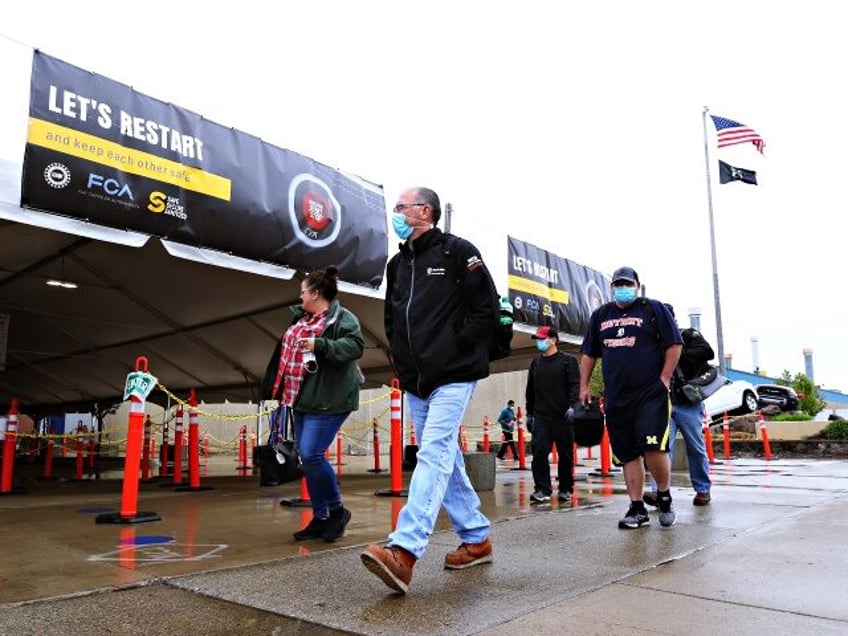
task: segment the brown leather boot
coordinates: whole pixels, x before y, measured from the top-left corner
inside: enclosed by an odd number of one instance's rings
[[[492,562],[492,545],[489,539],[487,538],[479,543],[463,543],[455,550],[448,553],[445,557],[444,569],[451,569],[455,570],[464,569],[481,564]]]
[[[401,594],[406,594],[412,576],[412,572],[416,559],[410,552],[398,546],[383,547],[376,545],[369,545],[360,555],[362,561],[366,568],[378,577],[390,588]]]
[[[705,492],[696,493],[692,503],[696,506],[704,506],[709,504],[711,500],[711,495],[709,491]]]

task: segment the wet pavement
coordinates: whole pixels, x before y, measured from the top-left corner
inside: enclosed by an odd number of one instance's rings
[[[344,457],[339,477],[345,504],[354,513],[345,537],[333,544],[320,541],[295,542],[290,534],[309,521],[310,508],[300,505],[301,482],[262,488],[256,475],[239,476],[233,456],[212,458],[200,482],[205,490],[177,491],[163,479],[140,484],[137,510],[155,513],[161,520],[134,524],[96,524],[96,516],[121,509],[120,470],[82,481],[37,479],[39,466],[24,466],[17,475],[22,491],[0,497],[0,634],[484,634],[570,633],[593,634],[712,634],[731,631],[777,634],[848,634],[848,559],[844,545],[848,530],[848,461],[785,458],[720,460],[713,465],[713,504],[694,508],[686,473],[674,473],[673,489],[679,522],[671,529],[660,528],[653,512],[651,527],[621,532],[616,523],[628,507],[621,473],[601,478],[597,459],[586,459],[582,448],[573,505],[530,505],[531,471],[516,470],[511,460],[498,464],[495,491],[480,493],[485,513],[493,520],[494,563],[462,571],[443,570],[442,556],[459,543],[442,514],[428,550],[416,566],[408,596],[396,596],[359,563],[362,546],[385,539],[405,499],[374,495],[390,487],[389,472],[373,473],[366,457]]]

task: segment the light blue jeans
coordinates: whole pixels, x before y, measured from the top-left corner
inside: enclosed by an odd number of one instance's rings
[[[485,541],[492,523],[480,512],[480,501],[466,473],[463,456],[458,445],[459,425],[477,382],[463,382],[444,385],[434,390],[426,400],[408,393],[406,397],[419,446],[416,465],[409,485],[407,502],[399,514],[396,529],[388,536],[388,545],[402,547],[419,559],[423,554],[433,531],[440,510],[443,505],[453,528],[463,543],[477,543]]]
[[[334,440],[339,429],[350,413],[328,414],[309,413],[293,409],[293,429],[296,446],[300,455],[310,501],[314,517],[324,519],[329,516],[329,511],[343,507],[337,480],[332,467],[326,457],[326,450]]]
[[[673,461],[674,440],[679,429],[685,442],[691,483],[696,492],[700,493],[709,492],[711,487],[711,479],[709,475],[709,463],[703,434],[702,405],[680,405],[674,404],[672,407],[671,418],[669,425],[669,437],[671,441],[669,449],[669,461]],[[656,492],[657,488],[656,483],[652,478],[651,485],[652,491]]]

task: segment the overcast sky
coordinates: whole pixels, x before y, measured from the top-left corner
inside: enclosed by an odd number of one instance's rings
[[[445,2],[240,2],[220,6],[206,2],[149,0],[141,4],[81,0],[76,3],[49,1],[21,3],[0,22],[0,158],[22,159],[32,47],[228,126],[384,185],[388,205],[409,185],[429,185],[454,206],[453,231],[473,240],[484,253],[502,291],[506,289],[506,234],[608,274],[624,263],[637,269],[649,295],[673,304],[683,325],[689,307],[702,308],[701,328],[717,350],[702,110],[751,125],[766,140],[765,157],[748,144],[717,150],[711,122],[708,131],[724,345],[736,368],[751,371],[755,362],[752,338],[758,338],[758,365],[769,374],[804,372],[803,348],[813,348],[816,383],[848,392],[848,339],[838,336],[848,319],[848,299],[836,285],[848,244],[843,196],[846,126],[843,78],[848,46],[838,4],[814,0],[802,4],[716,1],[696,7],[690,3]],[[717,159],[757,172],[760,185],[717,184]]]

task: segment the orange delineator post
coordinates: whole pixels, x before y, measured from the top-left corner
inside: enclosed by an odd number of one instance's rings
[[[761,412],[757,415],[759,415],[759,428],[763,444],[764,456],[767,459],[772,459],[772,455],[770,445],[766,424],[763,416]]]
[[[610,442],[608,430],[604,421],[604,427],[602,437],[600,453],[601,454],[600,469],[602,475],[610,474],[612,466]]]
[[[343,434],[341,430],[338,430],[336,437],[336,464],[339,469],[342,465],[343,443]]]
[[[13,479],[18,413],[18,402],[17,398],[12,398],[9,412],[8,412],[5,436],[3,446],[2,469],[2,477],[0,477],[0,492],[5,493],[11,493],[13,489]]]
[[[417,442],[413,423],[411,421],[410,424],[410,433],[409,444],[415,446],[413,445],[417,445]]]
[[[205,430],[203,436],[203,444],[204,458],[208,460],[210,453],[210,447],[208,430]]]
[[[708,460],[708,464],[715,464],[715,459],[711,431],[710,422],[709,418],[705,418],[703,422],[703,432]]]
[[[238,447],[238,461],[237,470],[241,471],[245,471],[248,469],[247,460],[247,429],[245,425],[239,428]]]
[[[183,435],[183,411],[182,406],[177,408],[175,415],[175,434],[174,451],[173,482],[178,485],[182,483],[182,457]]]
[[[517,410],[516,426],[518,453],[518,470],[526,470],[526,447],[524,436],[523,413],[520,405]]]
[[[184,492],[189,491],[210,490],[214,487],[200,485],[200,464],[199,460],[200,448],[200,443],[199,428],[197,407],[198,403],[195,391],[192,387],[189,393],[189,421],[188,444],[188,468],[189,482],[188,486],[181,486],[174,489],[177,491]]]
[[[612,455],[610,439],[605,417],[605,403],[603,396],[599,400],[599,405],[602,413],[604,413],[604,425],[601,443],[600,454],[600,472],[601,476],[608,476],[612,475]]]
[[[292,498],[287,498],[279,500],[279,505],[283,506],[298,507],[310,507],[311,503],[305,475],[300,479],[300,490],[301,492],[300,497]]]
[[[373,435],[374,468],[368,471],[376,473],[382,472],[380,465],[380,446],[378,424],[377,418],[374,418],[372,423]]]
[[[402,450],[401,407],[401,392],[398,386],[394,385],[397,381],[393,380],[390,396],[391,426],[390,436],[392,451],[390,460],[391,474],[391,487],[392,491],[398,492],[402,490]]]
[[[192,388],[189,395],[189,482],[190,488],[199,488],[200,484],[199,465],[199,438],[197,404],[197,397],[194,389]]]
[[[162,520],[157,514],[152,512],[138,512],[138,499],[139,471],[141,457],[141,448],[143,433],[145,409],[145,400],[134,392],[130,396],[131,401],[129,414],[122,494],[120,510],[118,514],[110,513],[98,515],[95,520],[96,523],[129,523]],[[147,357],[136,357],[135,373],[142,372],[147,375],[148,367]]]
[[[730,434],[730,430],[729,421],[726,411],[724,414],[722,426],[723,438],[723,451],[724,459],[729,460],[731,457]]]
[[[391,382],[390,395],[390,404],[391,426],[390,436],[391,442],[390,467],[390,474],[391,486],[389,490],[378,491],[374,494],[385,496],[405,496],[409,493],[403,489],[402,462],[403,447],[402,420],[402,392],[399,387],[399,381],[394,377]]]
[[[483,433],[482,452],[486,453],[490,452],[489,424],[487,416],[483,416]]]
[[[145,402],[135,396],[131,396],[131,408],[129,416],[126,453],[125,454],[125,472],[124,476],[120,512],[121,518],[132,518],[137,512],[139,474],[138,470],[140,458],[140,445],[145,425],[143,421],[144,416]]]
[[[519,427],[517,431],[518,459],[519,466],[517,467],[521,470],[526,470],[526,452],[524,435],[524,431],[523,427]]]
[[[556,443],[554,442],[551,447],[551,463],[556,464],[558,464],[558,451]]]

